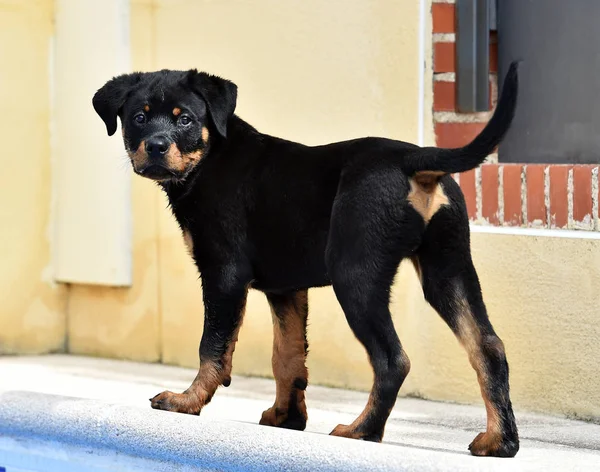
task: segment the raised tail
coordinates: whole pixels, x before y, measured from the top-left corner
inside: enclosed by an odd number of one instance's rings
[[[463,147],[451,149],[428,147],[421,148],[405,156],[402,165],[404,172],[410,176],[420,172],[434,173],[439,175],[463,172],[470,170],[480,165],[485,159],[500,143],[510,126],[516,109],[518,90],[518,67],[519,61],[513,61],[510,66],[505,78],[501,95],[493,115],[481,133],[470,143]]]

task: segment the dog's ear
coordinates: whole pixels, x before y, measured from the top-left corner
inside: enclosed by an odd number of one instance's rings
[[[115,77],[109,81],[101,88],[96,92],[92,100],[94,109],[105,123],[108,135],[111,136],[116,132],[117,126],[117,118],[123,105],[125,102],[129,93],[141,79],[141,73],[134,73],[132,74],[126,74]]]
[[[190,70],[187,77],[188,82],[192,89],[202,97],[206,103],[213,122],[218,132],[224,137],[226,137],[228,120],[233,114],[235,110],[237,98],[237,86],[233,83],[227,80],[195,70]]]

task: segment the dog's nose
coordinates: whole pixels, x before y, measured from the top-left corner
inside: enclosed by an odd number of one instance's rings
[[[145,146],[146,151],[150,157],[161,157],[166,153],[169,148],[169,141],[165,137],[159,136],[157,137],[153,137],[147,140]]]

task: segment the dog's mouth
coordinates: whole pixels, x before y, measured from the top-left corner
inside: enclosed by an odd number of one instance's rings
[[[134,168],[135,172],[139,175],[152,180],[159,181],[165,181],[182,178],[179,174],[164,166],[159,164],[151,164],[138,169]]]

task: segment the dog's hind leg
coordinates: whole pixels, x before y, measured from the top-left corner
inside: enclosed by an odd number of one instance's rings
[[[334,205],[326,259],[334,290],[353,333],[365,348],[374,373],[374,381],[366,407],[351,425],[339,425],[332,431],[332,435],[380,442],[383,437],[386,422],[396,401],[398,392],[410,369],[410,361],[401,344],[395,330],[389,309],[390,291],[398,266],[402,259],[409,257],[420,242],[420,235],[424,227],[421,217],[401,203],[399,196],[407,190],[399,187],[401,180],[383,173],[375,182],[366,179],[347,189],[342,186],[341,194]],[[376,185],[382,185],[387,175],[391,181],[382,192]]]
[[[308,372],[305,364],[308,346],[306,335],[308,308],[307,289],[283,294],[271,294],[267,295],[272,312],[274,332],[272,362],[273,371],[276,382],[276,398],[273,406],[267,410],[263,412],[260,424],[298,430],[305,430],[307,419],[307,414],[305,402],[305,391],[308,379]]]
[[[421,278],[425,298],[450,327],[467,352],[472,366],[476,372],[487,413],[487,430],[476,437],[469,447],[472,455],[511,457],[515,455],[519,448],[518,434],[509,394],[509,371],[503,343],[495,332],[489,320],[482,297],[479,281],[471,259],[468,222],[466,212],[443,207],[430,221],[417,254],[413,260]]]
[[[367,405],[355,421],[349,425],[338,425],[330,434],[337,436],[380,442],[383,438],[385,425],[395,403],[400,388],[410,369],[410,361],[402,347],[395,330],[389,309],[389,292],[392,277],[386,278],[371,278],[367,280],[363,277],[353,277],[349,272],[346,276],[339,274],[334,275],[334,286],[335,292],[353,332],[366,349],[374,374],[374,382]],[[364,269],[357,267],[348,271],[356,273]]]

